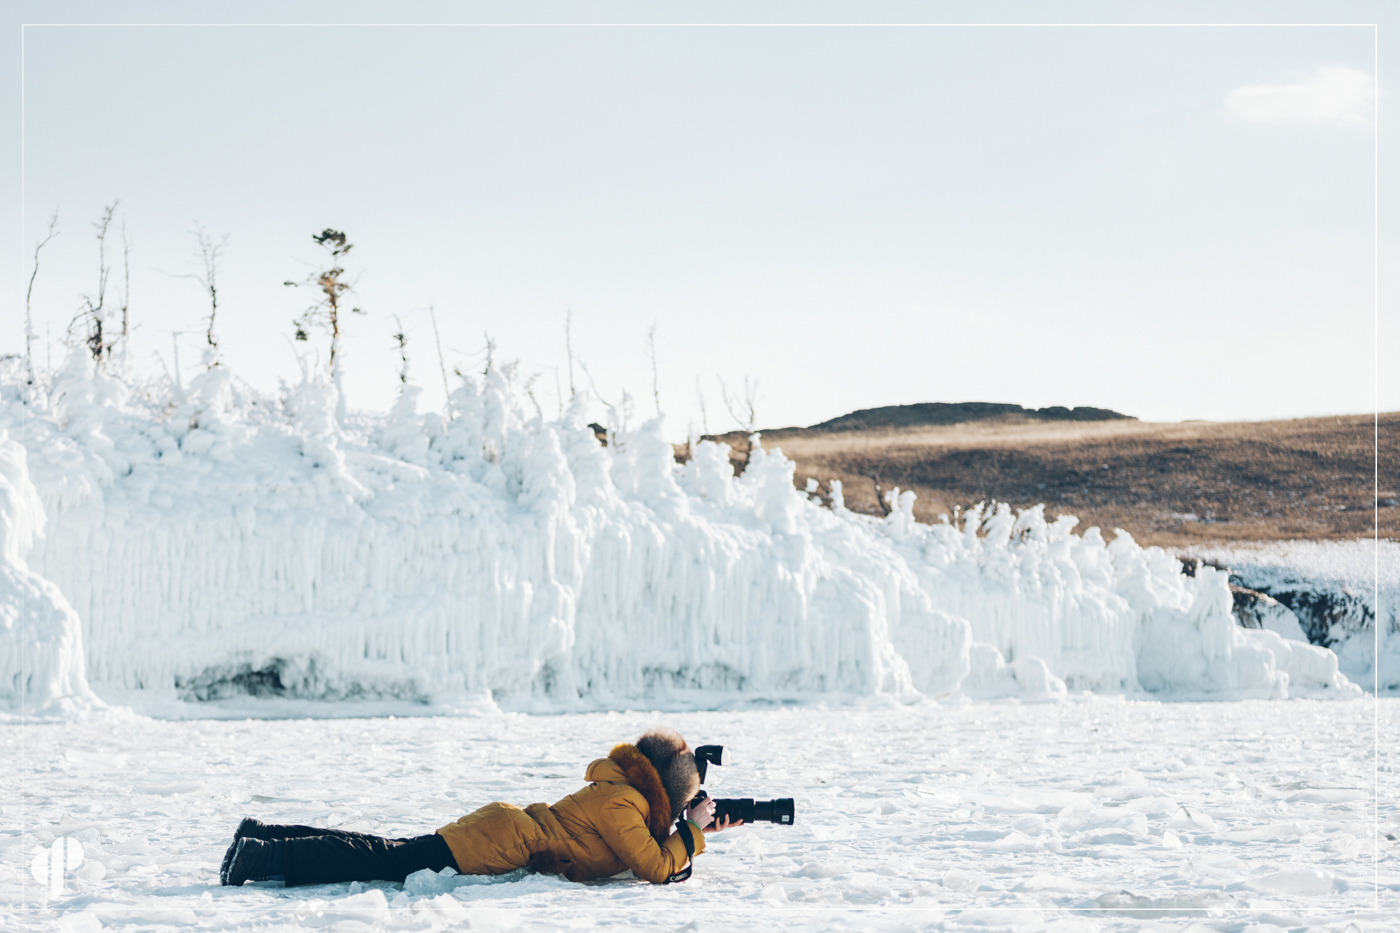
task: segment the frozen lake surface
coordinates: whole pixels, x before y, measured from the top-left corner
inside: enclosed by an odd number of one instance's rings
[[[118,713],[83,722],[0,726],[3,824],[0,834],[0,927],[6,930],[321,929],[341,931],[467,929],[547,931],[615,927],[651,930],[1189,930],[1196,931],[1393,930],[1400,911],[1400,816],[1396,770],[1400,699],[1156,703],[1077,695],[1043,705],[1014,702],[782,708],[719,712],[333,719],[165,721]],[[797,825],[746,827],[713,836],[689,883],[657,887],[628,877],[578,885],[547,876],[413,880],[407,885],[221,888],[216,868],[241,815],[397,835],[426,833],[489,801],[553,801],[581,786],[585,764],[656,723],[674,724],[691,742],[727,745],[726,765],[712,770],[708,787],[715,796],[796,797]],[[84,862],[51,901],[28,869],[37,852],[65,835],[82,842]]]

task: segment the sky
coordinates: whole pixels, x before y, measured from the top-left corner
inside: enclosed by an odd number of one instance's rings
[[[195,226],[222,240],[217,330],[224,361],[244,380],[269,392],[326,362],[326,335],[295,343],[292,322],[312,296],[282,283],[306,278],[324,258],[311,235],[328,227],[345,231],[354,247],[343,259],[361,314],[344,319],[343,374],[351,407],[385,409],[399,387],[395,333],[406,333],[409,371],[427,409],[443,404],[443,370],[481,371],[488,337],[552,417],[573,390],[591,389],[615,404],[629,392],[637,419],[664,410],[671,434],[736,428],[721,396],[755,380],[759,426],[811,424],[860,408],[931,401],[1108,407],[1149,420],[1251,420],[1400,409],[1397,244],[1383,153],[1396,134],[1374,111],[1388,50],[1381,3],[1049,4],[625,4],[15,3],[6,8],[6,38],[19,60],[6,72],[0,270],[11,286],[0,328],[0,353],[24,352],[23,309],[36,247],[56,209],[59,235],[41,250],[31,301],[39,367],[61,364],[69,321],[99,278],[93,222],[115,198],[108,303],[126,291],[120,224],[128,239],[132,367],[197,375],[208,299],[195,279]]]

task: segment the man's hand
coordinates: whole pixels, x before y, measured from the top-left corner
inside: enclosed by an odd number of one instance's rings
[[[733,820],[727,815],[722,823],[715,823],[712,821],[710,825],[702,828],[704,832],[709,833],[721,831],[725,829],[743,825],[744,820]]]
[[[685,812],[685,818],[695,823],[704,831],[713,831],[710,827],[714,819],[714,813],[716,805],[714,799],[708,797]]]

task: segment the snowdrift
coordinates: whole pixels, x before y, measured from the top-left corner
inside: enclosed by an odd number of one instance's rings
[[[309,379],[271,399],[245,388],[223,367],[214,367],[182,393],[167,385],[134,386],[94,371],[86,357],[75,353],[46,390],[6,380],[0,423],[22,441],[45,530],[28,551],[28,566],[48,581],[53,607],[65,596],[82,623],[45,665],[65,690],[79,691],[83,664],[93,683],[170,692],[195,700],[245,693],[335,699],[374,696],[424,700],[465,693],[523,707],[618,706],[632,701],[709,702],[731,694],[793,699],[822,694],[946,695],[963,687],[981,695],[1048,695],[1068,689],[1268,697],[1303,688],[1349,691],[1330,652],[1235,625],[1226,577],[1207,568],[1189,578],[1164,551],[1140,548],[1124,533],[1107,545],[1096,528],[1075,535],[1070,517],[1047,523],[1040,507],[1013,515],[1005,505],[972,511],[961,526],[916,524],[908,491],[883,521],[847,511],[836,487],[829,509],[793,486],[793,462],[757,447],[745,473],[735,478],[726,448],[702,441],[680,466],[656,419],[632,431],[616,423],[605,447],[591,432],[582,398],[559,420],[547,420],[505,368],[462,380],[446,415],[418,413],[411,383],[388,415],[337,418],[335,388]],[[4,658],[22,630],[9,628]]]

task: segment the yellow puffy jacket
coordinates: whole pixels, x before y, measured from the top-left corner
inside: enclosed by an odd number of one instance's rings
[[[671,832],[672,808],[655,767],[634,745],[620,743],[607,758],[592,761],[584,776],[592,784],[550,806],[540,802],[523,808],[506,803],[493,802],[440,829],[462,874],[502,874],[524,867],[581,881],[610,876],[631,868],[637,876],[659,884],[684,867],[689,859],[680,832]],[[704,835],[689,824],[696,855],[704,850]]]

